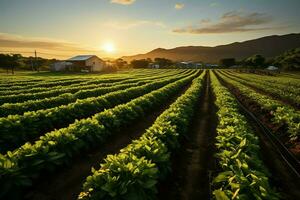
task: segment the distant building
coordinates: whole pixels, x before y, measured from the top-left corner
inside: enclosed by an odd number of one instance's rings
[[[154,69],[159,69],[160,67],[160,65],[155,63],[150,63],[148,67]]]
[[[73,57],[62,62],[54,63],[52,67],[52,71],[81,71],[98,72],[102,71],[105,69],[106,65],[105,61],[104,61],[95,55],[80,55]]]
[[[273,66],[269,66],[265,69],[272,71],[277,71],[278,69],[278,67]]]

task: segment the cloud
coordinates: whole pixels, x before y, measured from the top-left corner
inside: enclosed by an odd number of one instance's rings
[[[203,23],[203,22],[196,26],[190,26],[173,30],[173,32],[180,33],[203,34],[213,34],[224,33],[243,32],[263,30],[275,29],[274,28],[270,27],[261,26],[269,23],[273,20],[270,17],[263,13],[255,13],[257,12],[252,13],[244,14],[240,12],[234,11],[231,12],[225,13],[219,20],[218,22],[214,23],[207,23],[205,27]]]
[[[175,5],[175,9],[178,10],[180,10],[184,8],[185,4],[181,3],[176,3]]]
[[[0,46],[2,49],[5,48],[22,48],[41,49],[53,51],[63,51],[84,52],[89,52],[88,48],[85,48],[81,47],[82,45],[77,44],[61,40],[56,40],[47,38],[43,38],[23,37],[23,36],[4,33],[0,33]]]
[[[132,4],[137,0],[111,0],[111,3],[120,4],[124,5],[128,5]]]
[[[144,20],[138,20],[134,21],[111,21],[105,24],[105,26],[110,28],[122,30],[127,30],[135,27],[147,25],[155,26],[163,28],[167,27],[166,26],[163,22],[158,21]]]

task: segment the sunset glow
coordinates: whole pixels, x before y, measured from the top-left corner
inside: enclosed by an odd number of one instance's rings
[[[116,51],[115,46],[112,42],[108,42],[104,44],[102,48],[106,53],[114,53]]]

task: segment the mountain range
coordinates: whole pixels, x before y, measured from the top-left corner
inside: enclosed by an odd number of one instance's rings
[[[268,36],[252,40],[241,42],[237,42],[225,45],[221,45],[213,47],[201,46],[186,46],[178,47],[170,49],[158,48],[151,51],[147,53],[130,56],[125,56],[121,58],[125,60],[130,61],[136,59],[144,59],[149,58],[153,59],[158,57],[162,58],[166,58],[175,61],[195,61],[210,62],[214,63],[218,62],[221,58],[234,58],[240,60],[251,56],[255,54],[259,54],[267,58],[269,58],[277,56],[288,50],[295,48],[300,47],[300,33],[291,33],[293,34],[281,35],[276,35]]]

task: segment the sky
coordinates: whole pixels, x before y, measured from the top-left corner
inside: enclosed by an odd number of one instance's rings
[[[95,54],[101,57],[117,58],[122,56],[148,52],[156,48],[172,48],[180,46],[214,46],[253,39],[270,35],[280,35],[300,32],[300,0],[0,0],[0,53],[7,52],[20,52],[27,56],[32,54],[36,50],[39,56],[43,57],[64,59],[79,54]]]

